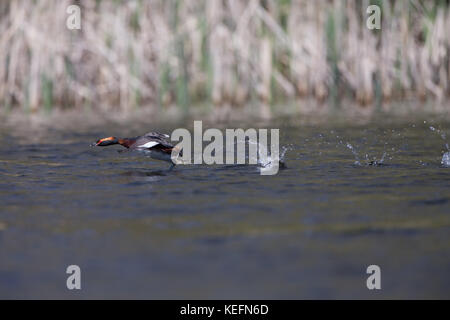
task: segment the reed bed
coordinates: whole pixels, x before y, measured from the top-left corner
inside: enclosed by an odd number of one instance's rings
[[[36,1],[12,0],[0,2],[0,109],[22,108],[26,113],[41,110],[80,108],[129,111],[135,108],[162,108],[175,105],[184,111],[202,102],[221,108],[237,107],[256,101],[261,106],[293,99],[313,98],[320,102],[340,101],[344,96],[354,100],[361,106],[408,98],[445,100],[450,94],[450,15],[449,1],[389,0],[368,1],[336,0],[162,0],[96,1],[42,0]],[[366,7],[375,3],[382,8],[381,30],[368,30]],[[67,7],[73,3],[81,7],[81,30],[70,30],[66,27]]]

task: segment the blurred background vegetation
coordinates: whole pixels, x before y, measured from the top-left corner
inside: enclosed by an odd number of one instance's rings
[[[13,0],[0,2],[0,110],[16,109],[31,113],[40,110],[88,108],[102,110],[132,110],[138,108],[162,108],[175,105],[184,111],[204,102],[217,108],[241,106],[253,102],[264,105],[300,99],[314,99],[320,103],[337,102],[346,97],[363,106],[410,98],[445,100],[450,92],[450,13],[448,0],[361,0],[185,0],[76,1],[60,0]],[[367,5],[378,4],[382,9],[381,30],[370,30],[366,27]],[[66,27],[67,7],[75,3],[81,7],[81,30],[70,30]]]

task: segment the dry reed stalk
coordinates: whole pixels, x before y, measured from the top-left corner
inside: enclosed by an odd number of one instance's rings
[[[198,100],[211,100],[218,108],[244,104],[254,98],[267,103],[279,97],[313,96],[321,102],[328,97],[340,99],[347,91],[362,105],[373,103],[377,89],[374,80],[379,79],[379,92],[384,101],[407,96],[443,100],[450,92],[450,12],[448,3],[436,0],[382,1],[382,31],[371,31],[366,28],[366,8],[370,1],[320,0],[261,1],[257,0],[162,0],[146,1],[132,0],[123,2],[86,0],[79,2],[82,10],[82,30],[67,30],[66,25],[66,9],[73,1],[42,0],[38,1],[14,0],[0,2],[0,102],[3,109],[18,106],[33,112],[55,106],[65,108],[90,106],[104,110],[116,109],[129,111],[141,105],[187,105]]]

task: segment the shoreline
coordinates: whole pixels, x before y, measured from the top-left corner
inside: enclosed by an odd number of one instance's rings
[[[377,121],[401,122],[417,119],[438,118],[445,121],[450,121],[450,101],[440,102],[429,102],[407,101],[395,102],[379,107],[374,105],[363,107],[349,101],[341,101],[339,106],[334,106],[330,104],[319,104],[313,101],[296,101],[292,100],[282,104],[267,105],[262,108],[255,104],[249,104],[244,107],[215,108],[206,104],[201,104],[186,111],[176,106],[166,108],[151,106],[150,105],[127,111],[78,110],[72,109],[62,110],[56,108],[50,112],[24,113],[21,109],[16,108],[7,112],[0,110],[0,120],[4,129],[25,128],[31,130],[43,129],[72,130],[94,128],[101,126],[116,125],[123,125],[135,123],[137,127],[147,124],[159,124],[171,126],[196,120],[200,120],[216,125],[233,123],[240,124],[250,123],[266,125],[284,119],[291,121],[298,121],[306,125],[314,125],[332,123],[347,123],[362,124]],[[260,111],[265,108],[265,112]]]

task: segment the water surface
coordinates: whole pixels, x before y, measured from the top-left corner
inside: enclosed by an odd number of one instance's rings
[[[220,125],[224,127],[253,127],[280,128],[281,145],[287,148],[286,159],[287,168],[274,176],[261,176],[255,166],[179,166],[168,172],[168,164],[150,160],[137,155],[116,153],[117,148],[92,148],[88,145],[98,138],[113,135],[133,136],[154,130],[170,133],[173,128],[184,126],[192,127],[192,123],[133,125],[128,123],[76,130],[45,130],[33,132],[11,128],[0,131],[0,298],[290,298],[450,298],[450,169],[440,165],[446,142],[430,125],[444,133],[449,131],[450,124],[442,121],[374,121],[363,124],[343,123],[299,124],[287,118],[262,124],[246,123]],[[382,272],[382,291],[369,291],[366,287],[366,267],[373,264],[380,265]],[[66,267],[72,264],[80,265],[82,272],[82,291],[66,290]]]

